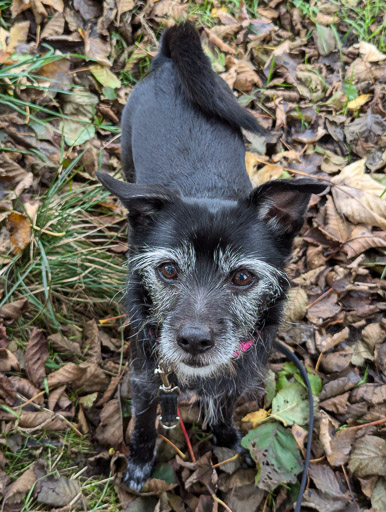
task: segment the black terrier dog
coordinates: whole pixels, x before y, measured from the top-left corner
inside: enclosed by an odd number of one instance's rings
[[[135,334],[131,371],[132,401],[135,424],[130,443],[130,454],[124,484],[139,491],[150,476],[155,454],[157,404],[160,379],[153,372],[160,362],[172,372],[171,381],[179,387],[198,390],[207,422],[217,444],[241,451],[240,434],[233,425],[232,412],[237,398],[247,391],[261,387],[264,376],[264,368],[280,321],[288,283],[283,268],[290,254],[293,239],[300,230],[311,194],[321,192],[327,187],[310,179],[275,180],[253,189],[245,169],[245,151],[241,128],[264,135],[265,131],[250,113],[241,107],[224,81],[214,73],[201,47],[199,35],[189,23],[169,28],[163,35],[160,50],[152,64],[150,74],[135,87],[123,112],[122,127],[122,157],[125,174],[131,183],[121,182],[106,174],[98,174],[98,178],[109,191],[117,196],[129,210],[129,259],[130,273],[127,292],[127,309]]]

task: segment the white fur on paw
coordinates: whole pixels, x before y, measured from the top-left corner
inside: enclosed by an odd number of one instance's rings
[[[151,462],[143,464],[135,464],[129,457],[127,468],[123,476],[123,484],[128,488],[140,492],[147,481],[150,477],[153,465],[153,463]]]

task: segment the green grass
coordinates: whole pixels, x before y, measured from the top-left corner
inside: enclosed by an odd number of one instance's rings
[[[334,23],[344,22],[348,25],[349,29],[342,38],[342,43],[349,37],[353,35],[360,41],[365,41],[373,44],[382,52],[386,52],[386,22],[385,18],[386,6],[386,0],[364,0],[359,2],[357,6],[351,6],[341,0],[331,0],[330,3],[336,6],[337,10]],[[312,5],[307,0],[290,0],[290,3],[299,9],[303,17],[307,17],[315,23],[315,19],[320,11],[319,7],[319,3]],[[380,25],[375,29],[374,24]]]
[[[57,330],[63,325],[70,323],[80,325],[84,323],[84,317],[97,318],[119,314],[119,307],[116,303],[123,290],[127,271],[124,256],[115,254],[109,248],[125,241],[125,222],[119,223],[122,219],[100,204],[108,195],[97,182],[74,186],[74,178],[81,169],[80,162],[82,153],[58,174],[51,186],[40,198],[41,202],[35,224],[38,229],[33,229],[33,235],[29,248],[21,254],[11,257],[11,261],[1,270],[5,280],[4,295],[0,305],[27,296],[31,306],[30,317],[28,321],[23,320],[23,327],[39,325]]]

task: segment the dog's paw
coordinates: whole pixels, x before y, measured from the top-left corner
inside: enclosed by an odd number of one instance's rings
[[[137,463],[129,457],[128,461],[128,465],[126,470],[123,475],[122,484],[126,487],[135,491],[140,492],[151,475],[153,465],[152,461],[145,463]]]

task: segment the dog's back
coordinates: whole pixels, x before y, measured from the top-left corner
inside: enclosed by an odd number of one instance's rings
[[[164,33],[159,52],[152,64],[150,74],[136,86],[123,113],[122,124],[122,160],[127,179],[140,183],[162,183],[179,189],[183,196],[234,199],[252,188],[245,169],[245,151],[242,138],[241,128],[260,133],[265,133],[252,115],[238,104],[232,92],[224,81],[220,79],[212,69],[209,60],[203,52],[198,34],[190,23],[171,27]]]

